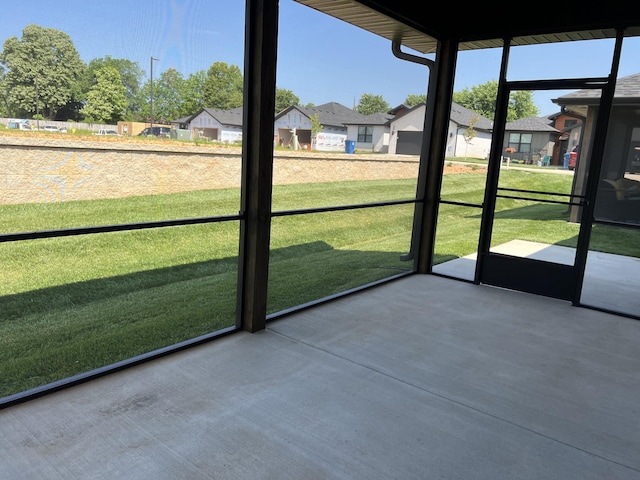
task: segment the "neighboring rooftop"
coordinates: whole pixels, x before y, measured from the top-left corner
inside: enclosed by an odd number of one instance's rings
[[[478,118],[473,128],[488,131],[493,129],[493,121],[481,115],[474,111],[452,101],[450,119],[460,126],[467,127],[471,125],[472,121],[476,118]]]
[[[635,104],[640,103],[640,73],[638,73],[617,79],[614,97],[614,103],[630,103]],[[562,105],[596,105],[599,101],[601,94],[601,89],[582,89],[551,100],[555,103]]]
[[[543,132],[545,131],[558,133],[559,131],[550,124],[548,117],[528,117],[520,119],[511,122],[507,122],[505,129],[507,131],[522,131]]]
[[[238,126],[242,126],[243,122],[243,107],[237,107],[237,108],[229,110],[216,109],[212,108],[204,108],[191,117],[191,119],[197,115],[203,112],[203,111],[207,113],[221,124],[226,125]]]

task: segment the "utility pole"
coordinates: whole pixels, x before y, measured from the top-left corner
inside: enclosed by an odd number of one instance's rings
[[[39,120],[40,116],[39,111],[39,98],[38,81],[38,77],[36,76],[34,80],[35,80],[35,84],[36,102],[36,114],[37,130],[39,130]]]
[[[153,136],[153,124],[154,120],[153,109],[153,63],[154,61],[158,61],[158,59],[151,56],[150,59],[150,127],[151,127],[150,131]]]

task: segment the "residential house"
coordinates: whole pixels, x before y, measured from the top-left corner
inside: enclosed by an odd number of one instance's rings
[[[552,100],[566,111],[585,118],[575,170],[575,177],[572,194],[582,197],[587,191],[587,180],[590,175],[597,176],[598,184],[595,206],[595,218],[605,220],[637,225],[640,220],[640,146],[640,73],[617,79],[611,106],[611,112],[607,130],[607,140],[604,145],[601,164],[594,167],[591,163],[593,143],[583,139],[591,137],[597,126],[598,113],[602,111],[601,98],[603,93],[598,89],[584,89],[573,92]],[[573,206],[570,217],[572,221],[580,221],[581,208]]]
[[[393,119],[393,115],[389,113],[378,113],[369,115],[362,115],[355,124],[347,123],[347,138],[356,140],[355,149],[370,151],[380,153],[388,153],[390,140],[389,129],[389,121]]]
[[[584,117],[578,114],[572,113],[564,110],[547,117],[552,126],[561,132],[550,156],[550,165],[559,165],[564,166],[564,156],[566,152],[570,152],[579,145]]]
[[[386,138],[385,134],[388,130],[386,123],[392,116],[384,114],[363,115],[336,102],[330,102],[314,107],[290,106],[275,116],[274,139],[276,144],[294,146],[296,140],[302,149],[313,149],[323,151],[345,151],[345,143],[348,138],[356,141],[356,148],[380,152],[386,150]],[[318,120],[321,130],[312,146],[312,129],[314,116]]]
[[[451,157],[464,157],[487,158],[490,150],[492,129],[492,121],[481,115],[454,102],[452,103],[448,130],[446,156]],[[422,142],[426,104],[422,103],[408,109],[403,110],[389,122],[390,130],[389,152],[396,154],[407,154],[416,155],[420,153]],[[464,133],[473,131],[474,135],[467,137]]]
[[[550,156],[562,133],[551,125],[549,123],[549,119],[544,117],[527,117],[506,123],[503,147],[504,155],[512,159],[526,164],[530,164],[541,160],[546,156]]]
[[[177,119],[170,122],[172,128],[178,130],[188,130],[189,128],[189,123],[190,121],[193,117],[193,115],[189,116],[188,116]]]
[[[188,127],[191,132],[191,139],[205,139],[222,142],[231,143],[242,141],[243,110],[242,107],[229,110],[225,110],[209,108],[204,108],[194,115],[188,121]]]

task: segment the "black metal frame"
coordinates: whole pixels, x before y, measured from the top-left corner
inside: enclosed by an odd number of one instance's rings
[[[483,283],[520,290],[571,301],[575,305],[579,305],[593,216],[593,209],[607,129],[613,98],[623,36],[623,31],[618,29],[612,61],[610,76],[559,80],[508,81],[506,76],[512,38],[504,38],[504,42],[493,136],[487,177],[474,284]],[[507,109],[510,92],[520,90],[549,90],[553,89],[602,89],[599,112],[594,134],[585,196],[569,195],[569,202],[501,194],[506,191],[521,193],[560,195],[553,193],[499,188],[498,183],[502,159],[502,147],[504,143]],[[582,214],[574,265],[569,266],[493,253],[490,247],[497,198],[509,198],[581,206]]]
[[[195,218],[66,229],[54,231],[28,232],[0,235],[0,242],[18,241],[34,239],[232,221],[240,223],[237,321],[235,326],[47,385],[0,400],[0,408],[18,403],[202,343],[242,329],[252,332],[264,329],[267,319],[266,308],[271,218],[282,216],[415,203],[415,211],[410,253],[414,261],[412,273],[432,273],[438,211],[440,203],[483,208],[474,284],[488,279],[487,264],[495,203],[498,196],[498,176],[509,92],[513,90],[601,88],[603,92],[591,159],[599,159],[603,154],[606,129],[613,96],[623,34],[621,29],[617,30],[616,48],[610,77],[604,78],[589,78],[573,80],[544,80],[524,82],[506,82],[510,38],[505,37],[495,121],[495,130],[488,168],[484,202],[481,206],[441,200],[440,196],[456,59],[461,38],[439,38],[435,60],[430,65],[429,85],[425,118],[425,135],[421,152],[415,199],[390,202],[272,212],[273,142],[278,26],[278,0],[245,0],[245,81],[243,105],[243,138],[248,139],[243,148],[240,209],[239,215]],[[591,161],[586,199],[582,211],[582,227],[578,242],[576,264],[569,273],[563,272],[575,285],[564,296],[571,294],[574,304],[578,304],[593,218],[593,202],[600,161]],[[283,315],[406,275],[406,273],[279,313]],[[535,262],[525,262],[533,269],[549,267]],[[399,52],[400,39],[392,44],[395,52]]]

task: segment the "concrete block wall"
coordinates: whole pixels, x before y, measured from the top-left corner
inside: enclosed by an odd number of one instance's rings
[[[93,139],[29,138],[1,135],[0,140],[0,204],[41,203],[165,194],[206,189],[235,188],[240,186],[242,152],[240,148],[199,146],[168,141],[153,143],[138,143],[120,139],[97,140]],[[274,184],[415,178],[418,170],[418,157],[374,154],[368,155],[297,151],[276,151],[274,157]]]

